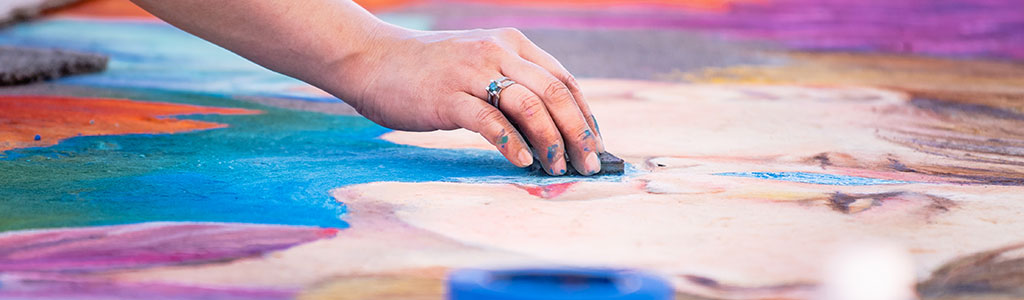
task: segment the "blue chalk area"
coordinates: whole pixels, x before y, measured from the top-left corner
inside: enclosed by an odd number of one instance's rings
[[[797,172],[728,172],[726,173],[716,173],[713,175],[740,177],[758,178],[762,179],[786,181],[804,183],[828,185],[847,186],[881,185],[890,184],[905,184],[914,182],[860,177],[819,173]]]
[[[241,107],[265,110],[261,115],[213,115],[178,117],[228,124],[228,128],[164,135],[77,136],[52,147],[9,150],[0,154],[0,231],[31,228],[102,225],[158,221],[201,221],[304,225],[344,228],[348,225],[341,219],[347,208],[329,194],[331,190],[349,185],[382,181],[547,184],[575,181],[621,181],[639,172],[630,165],[626,175],[591,177],[555,177],[534,175],[507,162],[496,150],[432,149],[394,144],[377,138],[389,130],[359,116],[340,116],[272,108],[231,99],[149,91],[127,92],[104,90],[109,97],[228,107]]]
[[[218,96],[261,96],[323,102],[338,102],[337,98],[296,90],[307,85],[296,79],[268,70],[233,53],[164,23],[139,21],[60,19],[51,19],[19,24],[0,32],[0,45],[8,45],[67,49],[109,55],[111,59],[105,72],[59,79],[59,83],[117,88],[140,88],[187,92]],[[431,20],[425,17],[397,15],[389,15],[385,18],[395,23],[415,28],[430,26]]]

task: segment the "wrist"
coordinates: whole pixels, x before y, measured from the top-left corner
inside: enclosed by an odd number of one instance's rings
[[[318,68],[310,68],[317,70],[307,81],[356,107],[366,98],[366,91],[375,79],[377,72],[389,49],[394,49],[401,39],[409,30],[389,24],[374,18],[374,22],[368,22],[358,38],[350,39],[334,39],[328,46],[330,55],[325,55]]]

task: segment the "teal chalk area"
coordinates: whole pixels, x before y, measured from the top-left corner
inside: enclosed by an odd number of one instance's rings
[[[242,95],[290,98],[317,101],[339,101],[335,98],[314,95],[297,91],[296,87],[305,86],[300,81],[263,68],[233,53],[164,23],[137,21],[116,21],[65,19],[54,19],[19,24],[0,32],[0,45],[11,45],[68,49],[110,55],[108,69],[102,73],[64,78],[61,83],[118,88],[142,88],[199,93],[211,95]]]
[[[417,30],[431,30],[434,26],[434,19],[432,16],[424,14],[400,13],[380,13],[375,15],[385,22],[405,28]]]
[[[725,176],[744,177],[765,179],[815,184],[845,186],[885,185],[886,184],[904,184],[913,182],[871,178],[818,173],[798,172],[728,172],[726,173],[717,173],[713,175]]]

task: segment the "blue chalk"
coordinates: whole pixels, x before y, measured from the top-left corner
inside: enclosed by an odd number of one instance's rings
[[[449,275],[448,285],[449,299],[456,300],[475,300],[479,299],[500,300],[517,300],[534,299],[543,300],[566,299],[587,299],[598,300],[605,299],[628,300],[633,299],[656,300],[666,300],[674,298],[674,291],[666,281],[656,276],[636,271],[611,269],[591,269],[568,268],[564,269],[528,269],[494,270],[466,269],[455,271]]]
[[[881,185],[888,184],[905,184],[914,182],[860,177],[819,173],[797,172],[728,172],[726,173],[717,173],[713,175],[740,177],[747,177],[774,180],[827,185],[848,186]]]
[[[37,141],[41,140],[41,136],[39,135],[35,135],[34,140]]]

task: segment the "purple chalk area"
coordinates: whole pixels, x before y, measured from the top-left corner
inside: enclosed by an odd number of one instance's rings
[[[125,299],[138,299],[161,300],[184,299],[228,300],[241,300],[245,299],[260,300],[293,299],[298,291],[277,289],[258,289],[227,287],[214,288],[152,283],[120,283],[107,281],[66,279],[42,277],[9,277],[4,280],[3,285],[0,289],[0,299],[37,299],[85,300],[104,299],[108,300]]]
[[[19,272],[30,272],[34,273],[100,271],[229,260],[258,255],[291,247],[303,243],[334,236],[338,230],[312,227],[238,224],[226,223],[143,223],[145,224],[11,232],[0,235],[0,273]]]

